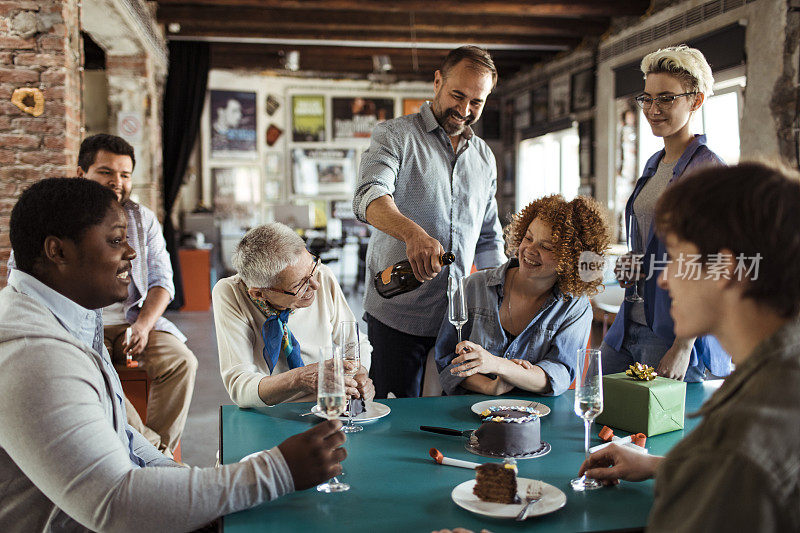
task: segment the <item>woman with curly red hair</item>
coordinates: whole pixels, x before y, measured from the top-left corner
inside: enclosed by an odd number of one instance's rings
[[[602,261],[610,239],[603,211],[595,200],[580,196],[569,202],[558,194],[536,200],[514,216],[506,231],[507,250],[511,258],[499,267],[474,273],[464,282],[469,316],[462,330],[465,340],[457,344],[456,330],[446,319],[441,326],[435,348],[435,357],[443,389],[448,394],[462,394],[469,391],[499,396],[516,388],[548,395],[560,395],[573,381],[577,350],[587,345],[592,317],[588,296],[598,293],[603,271],[578,268],[588,259],[596,265]]]

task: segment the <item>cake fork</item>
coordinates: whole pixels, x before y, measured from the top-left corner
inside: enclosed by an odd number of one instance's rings
[[[531,506],[540,500],[541,500],[541,490],[538,482],[533,482],[527,486],[525,499],[526,503],[520,512],[516,517],[515,521],[521,521],[525,520],[526,515]]]

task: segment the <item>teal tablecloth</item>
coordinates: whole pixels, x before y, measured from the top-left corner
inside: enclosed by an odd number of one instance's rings
[[[288,495],[246,511],[226,516],[223,523],[226,532],[384,531],[423,532],[444,528],[465,527],[473,530],[570,532],[620,529],[644,526],[653,500],[653,482],[627,483],[586,493],[574,493],[569,485],[583,459],[583,424],[573,411],[573,390],[557,398],[534,398],[551,407],[552,413],[542,419],[542,438],[553,446],[547,456],[518,461],[519,476],[543,480],[559,488],[568,496],[566,506],[552,514],[530,518],[522,523],[479,516],[458,507],[451,499],[451,491],[457,485],[474,477],[474,470],[437,465],[427,454],[431,447],[438,448],[445,456],[477,462],[493,461],[469,453],[464,447],[464,439],[419,431],[420,424],[461,429],[477,429],[480,420],[468,409],[472,404],[490,398],[480,395],[381,400],[393,410],[388,416],[364,425],[364,431],[348,436],[344,480],[352,486],[349,492],[325,495],[313,489]],[[288,437],[309,428],[317,421],[314,416],[299,417],[311,408],[311,403],[294,403],[261,410],[241,410],[234,406],[222,406],[221,411],[222,463],[232,463],[253,452],[275,446]],[[649,438],[646,444],[651,454],[664,454],[699,422],[697,418],[687,418],[685,429]],[[720,381],[703,384],[689,384],[687,389],[686,413],[694,412],[719,385]],[[601,443],[597,437],[598,427],[593,427],[593,444]]]

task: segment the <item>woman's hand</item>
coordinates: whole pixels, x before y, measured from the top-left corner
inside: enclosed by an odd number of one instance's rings
[[[535,365],[529,361],[524,359],[518,359],[514,358],[516,359],[510,359],[510,361],[520,366],[525,369],[530,370],[531,368],[532,370]]]
[[[621,446],[612,444],[589,456],[580,467],[579,474],[601,481],[605,485],[617,485],[620,480],[633,481],[642,481],[654,477],[656,468],[663,458],[658,456],[653,456]]]
[[[686,374],[692,350],[692,344],[687,345],[676,342],[665,354],[661,359],[656,370],[657,374],[664,377],[679,380],[683,380]]]
[[[295,389],[305,395],[310,394],[317,395],[318,363],[313,363],[311,364],[296,368],[297,373],[295,377]]]
[[[348,378],[355,382],[354,390],[351,391],[351,387],[346,384],[347,388],[346,392],[350,398],[362,398],[365,400],[373,400],[375,395],[375,388],[372,380],[368,377],[366,369],[362,366],[361,366],[357,374],[352,378]]]
[[[480,345],[467,341],[463,341],[456,346],[456,354],[461,354],[454,358],[452,362],[453,366],[450,370],[451,374],[461,377],[468,377],[478,373],[483,374],[497,374],[504,359],[493,355],[487,351]]]
[[[626,288],[632,287],[634,282],[646,278],[642,270],[641,255],[629,252],[624,255],[619,257],[615,266],[615,275],[621,287]]]

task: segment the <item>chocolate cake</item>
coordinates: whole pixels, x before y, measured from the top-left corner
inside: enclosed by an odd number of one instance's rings
[[[365,411],[365,401],[361,398],[357,399],[353,398],[353,399],[348,400],[347,406],[344,415],[347,416],[355,417],[357,416]]]
[[[473,434],[470,443],[481,451],[502,456],[516,457],[537,452],[542,448],[540,419],[537,412],[532,407],[508,406],[490,407],[481,413],[482,419],[482,424]]]
[[[518,503],[516,473],[514,465],[498,463],[487,463],[476,467],[476,482],[473,489],[473,493],[482,501],[510,504]]]

